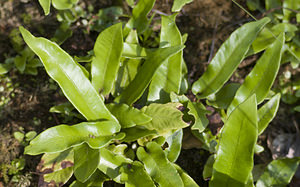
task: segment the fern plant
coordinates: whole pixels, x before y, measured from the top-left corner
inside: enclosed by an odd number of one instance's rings
[[[184,95],[190,87],[186,78],[187,70],[183,57],[183,52],[186,36],[182,36],[175,22],[176,14],[161,17],[161,28],[158,48],[144,48],[140,43],[147,35],[151,21],[147,17],[156,0],[140,0],[133,9],[132,16],[126,24],[118,23],[101,32],[96,40],[89,70],[82,66],[56,44],[44,38],[37,38],[24,28],[20,27],[23,38],[30,48],[38,55],[50,77],[57,82],[64,94],[77,111],[85,118],[84,122],[70,126],[62,124],[46,130],[33,139],[25,149],[25,153],[31,155],[43,154],[41,171],[48,171],[43,178],[46,183],[64,184],[74,175],[76,179],[70,186],[102,186],[105,181],[110,180],[129,186],[164,186],[198,186],[194,180],[175,163],[180,153],[183,133],[182,128],[190,128],[203,144],[203,148],[209,150],[212,154],[206,167],[205,178],[211,178],[210,186],[253,186],[254,180],[251,172],[254,166],[253,154],[261,148],[257,143],[257,139],[274,117],[279,106],[280,94],[269,96],[270,89],[278,72],[285,35],[281,33],[266,50],[247,77],[242,85],[227,82],[239,64],[246,56],[254,40],[270,19],[266,18],[246,24],[236,30],[222,45],[209,65],[206,72],[192,85],[191,89],[198,99],[197,103],[191,101]],[[225,124],[218,136],[213,136],[207,127],[206,110],[203,101],[221,112]],[[258,179],[257,185],[266,184],[267,176],[274,166]],[[295,170],[287,170],[282,183],[288,183]],[[288,160],[295,167],[300,159]],[[258,110],[258,104],[264,104]]]

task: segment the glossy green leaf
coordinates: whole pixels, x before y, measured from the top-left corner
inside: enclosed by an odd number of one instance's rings
[[[147,16],[152,9],[155,3],[155,0],[139,0],[136,6],[133,8],[132,13],[132,17],[128,22],[126,26],[130,28],[131,29],[136,29],[138,33],[141,33],[145,31],[150,23],[149,18],[148,20]]]
[[[258,110],[258,133],[259,135],[263,133],[263,132],[271,121],[272,121],[276,114],[279,107],[280,98],[280,94],[279,93],[274,96],[265,104]]]
[[[137,161],[132,162],[134,163],[124,165],[120,168],[121,176],[121,181],[125,182],[125,186],[128,187],[154,187],[156,186],[149,175],[146,171],[142,163],[141,163]]]
[[[183,116],[182,112],[180,111],[180,107],[183,105],[179,103],[174,103],[160,104],[154,103],[144,107],[140,110],[142,111],[147,115],[151,117],[152,117],[152,121],[148,123],[143,125],[145,127],[151,130],[156,130],[160,135],[164,135],[168,134],[168,133],[188,126],[189,125],[185,122],[184,122],[182,118]]]
[[[44,38],[38,38],[34,37],[31,33],[22,27],[19,28],[25,41],[29,46],[40,58],[46,70],[50,77],[56,81],[60,86],[65,95],[68,99],[75,107],[79,112],[89,120],[108,119],[116,121],[115,117],[111,115],[109,111],[106,108],[101,98],[81,69],[71,57],[56,44]]]
[[[181,81],[180,90],[179,94],[182,94],[187,93],[188,89],[189,89],[190,85],[188,81],[188,71],[187,66],[183,58],[182,69],[181,67],[182,71],[182,76]]]
[[[134,107],[131,107],[125,104],[114,104],[112,103],[105,106],[109,109],[109,110],[118,120],[122,127],[123,128],[127,128],[132,127],[137,125],[141,125],[149,122],[153,119]]]
[[[126,149],[128,148],[127,144],[121,144],[117,145],[111,144],[112,145],[107,145],[109,146],[105,147],[113,153],[119,155],[125,155]]]
[[[125,58],[122,63],[121,67],[119,69],[118,76],[116,81],[114,95],[117,95],[123,92],[124,89],[132,82],[136,75],[137,74],[143,60],[139,59]]]
[[[73,173],[73,167],[67,167],[67,168],[60,170],[56,172],[49,173],[44,175],[44,181],[50,183],[52,181],[56,181],[53,183],[57,185],[61,184],[65,184],[71,177]]]
[[[87,181],[96,170],[98,166],[100,159],[100,151],[97,149],[92,149],[85,143],[81,145],[74,148],[74,174],[77,180],[83,183]]]
[[[173,92],[170,93],[170,98],[172,102],[183,103],[181,104],[188,103],[190,101],[187,96],[183,95],[178,95]]]
[[[240,86],[240,84],[238,83],[231,83],[227,84],[223,87],[215,94],[210,95],[207,102],[208,104],[213,106],[217,108],[223,109],[227,109],[230,104],[232,101],[236,93],[236,92]]]
[[[49,170],[50,167],[53,171],[57,171],[63,169],[68,166],[68,167],[73,166],[74,160],[74,153],[72,149],[69,149],[62,152],[56,153],[47,153],[42,156],[41,161],[42,164],[40,168],[39,166],[39,171],[42,172]]]
[[[142,126],[136,126],[134,127],[122,129],[121,133],[122,132],[124,132],[126,135],[124,139],[122,139],[122,141],[127,142],[132,142],[138,140],[138,139],[146,136],[155,135],[157,134],[155,130],[151,130],[147,129]]]
[[[122,23],[118,23],[108,28],[101,32],[96,41],[94,48],[95,57],[94,58],[91,65],[92,83],[95,89],[105,95],[109,94],[113,88],[116,78],[120,64],[120,59],[122,54],[123,46]]]
[[[207,160],[204,166],[203,173],[203,179],[206,180],[210,179],[212,176],[213,169],[213,165],[215,161],[215,155],[213,154],[214,155],[210,155]]]
[[[79,1],[77,0],[52,0],[52,4],[56,9],[61,10],[69,9]]]
[[[98,166],[98,169],[101,170],[101,171],[112,179],[118,182],[121,182],[120,178],[121,176],[120,169],[123,165],[124,164],[126,165],[131,163],[133,162],[129,159],[124,157],[125,156],[119,155],[113,154],[113,153],[105,148],[101,148],[103,149],[100,149],[100,162]]]
[[[35,136],[36,138],[37,133],[34,131],[30,131],[25,134],[25,140],[27,141],[31,141]]]
[[[42,156],[40,164],[38,168],[38,172],[42,173],[46,173],[43,177],[43,181],[40,182],[52,182],[58,185],[59,184],[65,184],[73,174],[73,165],[74,161],[73,156],[74,154],[72,149],[70,149],[65,151],[58,153],[45,154]]]
[[[208,113],[204,105],[200,102],[197,102],[199,103],[189,101],[187,106],[189,110],[188,114],[192,115],[194,117],[195,121],[192,127],[190,128],[193,130],[198,130],[200,134],[202,132],[203,132],[209,123],[208,118],[207,120],[206,114]]]
[[[17,131],[13,133],[14,137],[14,138],[18,140],[18,142],[22,142],[25,136],[24,133],[22,133],[18,131]]]
[[[172,12],[177,12],[181,10],[184,5],[192,2],[194,0],[174,0],[174,2],[172,8]]]
[[[289,23],[281,23],[274,25],[271,29],[267,28],[264,28],[259,34],[252,44],[252,46],[251,51],[252,49],[254,54],[255,54],[262,51],[272,44],[281,33],[286,33],[286,37],[285,40],[288,41],[292,39],[295,35],[295,33],[298,29],[296,26]]]
[[[126,43],[133,44],[139,44],[139,41],[137,31],[134,29],[132,29],[127,36],[125,40]]]
[[[138,159],[144,163],[145,168],[147,172],[152,178],[152,179],[162,187],[171,187],[169,186],[183,187],[184,185],[176,169],[172,164],[172,163],[168,161],[165,154],[161,148],[158,144],[154,142],[151,142],[146,145],[146,151],[143,147],[139,147],[137,151],[137,155]]]
[[[108,180],[110,179],[104,174],[104,173],[97,169],[92,175],[85,183],[80,183],[82,182],[75,180],[77,181],[75,181],[69,186],[72,187],[101,187],[99,186],[103,187],[103,183]]]
[[[257,35],[260,31],[270,20],[269,18],[265,18],[254,22],[248,23],[244,25],[232,33],[230,37],[223,44],[219,49],[215,56],[212,60],[208,66],[207,71],[193,84],[192,88],[193,94],[199,94],[203,98],[218,91],[230,77],[235,70],[238,66],[245,56],[250,46]]]
[[[174,92],[178,94],[180,90],[181,83],[182,77],[182,71],[183,55],[183,51],[179,51],[179,52],[170,57],[169,59],[162,63],[156,71],[149,87],[148,101],[155,101],[160,99],[160,95],[163,89],[166,93]],[[183,44],[181,34],[179,30],[176,25],[175,19],[178,14],[174,14],[169,16],[162,16],[161,27],[160,42],[162,46],[165,42],[168,44],[160,47],[165,47],[181,45]]]
[[[176,169],[180,176],[184,185],[184,187],[199,187],[195,181],[182,169],[177,165],[173,163],[173,165]]]
[[[256,187],[260,187],[279,186],[285,186],[289,184],[298,167],[298,166],[300,159],[299,157],[297,157],[292,159],[288,158],[279,159],[277,160],[273,160],[267,167],[257,182]]]
[[[44,11],[45,15],[48,15],[50,11],[51,0],[39,0],[39,2],[42,7]]]
[[[176,46],[174,47],[160,48],[150,54],[138,72],[134,79],[116,100],[117,101],[131,105],[139,98],[141,97],[144,91],[150,82],[155,72],[160,65],[171,56],[175,54],[183,49],[183,46]]]
[[[137,44],[133,44],[127,43],[125,41],[123,48],[122,56],[124,57],[137,59],[144,58],[148,55],[147,54],[146,49]]]
[[[179,129],[166,139],[166,141],[168,144],[168,148],[165,149],[166,154],[167,152],[167,157],[170,162],[174,162],[178,159],[181,149],[182,143],[183,133],[182,129]]]
[[[256,143],[258,135],[257,126],[257,111],[256,96],[252,95],[251,97],[237,107],[235,109],[231,114],[225,124],[223,128],[220,140],[215,162],[213,166],[213,174],[212,179],[210,183],[213,186],[245,186],[249,179],[253,167],[253,163],[254,147]]]
[[[81,144],[85,142],[89,144],[90,147],[95,149],[100,148],[104,146],[112,140],[120,138],[121,135],[116,136],[112,135],[120,131],[120,126],[118,123],[110,121],[103,121],[101,122],[83,122],[79,124],[71,126],[65,125],[61,125],[50,128],[46,130],[33,139],[30,143],[25,149],[25,154],[35,155],[43,153],[50,153],[63,151],[67,149]]]
[[[232,102],[228,108],[227,114],[230,114],[233,109],[252,95],[256,93],[256,98],[258,105],[264,100],[268,93],[275,79],[279,69],[280,64],[282,47],[284,42],[284,35],[281,34],[275,42],[269,47],[258,61],[253,69],[245,79],[242,85],[238,89],[234,98]]]

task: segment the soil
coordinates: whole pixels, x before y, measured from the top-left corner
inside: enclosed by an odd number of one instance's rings
[[[66,100],[56,85],[50,81],[48,76],[42,68],[39,68],[38,76],[25,75],[21,74],[16,70],[12,70],[4,76],[0,75],[0,85],[6,90],[0,93],[0,98],[7,98],[7,103],[0,107],[0,164],[9,164],[16,158],[24,157],[26,161],[26,167],[20,174],[24,178],[23,185],[17,183],[9,182],[12,176],[9,176],[1,170],[0,175],[0,187],[5,186],[37,186],[39,176],[36,173],[36,168],[41,157],[23,156],[24,144],[20,143],[14,138],[13,133],[17,131],[24,132],[35,131],[38,133],[52,126],[58,125],[63,121],[67,123],[69,122],[61,116],[49,112],[49,109],[54,105],[62,103]],[[190,84],[199,78],[220,46],[234,30],[243,24],[252,20],[247,14],[233,3],[227,0],[194,0],[194,2],[186,5],[177,17],[177,25],[182,33],[188,33],[188,38],[184,52],[184,58],[187,64],[189,72],[188,76]],[[6,58],[18,55],[13,49],[9,36],[11,31],[19,26],[24,25],[33,32],[38,35],[42,32],[44,37],[50,38],[54,33],[59,24],[56,20],[54,12],[55,10],[51,8],[51,14],[45,17],[42,10],[37,1],[21,0],[5,0],[0,2],[0,62],[4,62]],[[261,136],[259,140],[265,148],[264,152],[255,156],[255,163],[269,163],[272,159],[272,154],[268,146],[268,141],[272,141],[278,134],[287,133],[299,133],[296,128],[300,122],[295,113],[290,112],[291,106],[282,104],[277,116]],[[204,165],[209,155],[209,153],[196,147],[191,149],[183,150],[182,151],[177,162],[200,186],[208,186],[208,182],[202,179],[202,173]],[[88,36],[83,28],[75,24],[72,28],[73,32],[73,36],[66,41],[61,47],[72,55],[84,55],[92,48],[98,34],[92,31]],[[240,83],[253,67],[253,63],[257,56],[255,56],[244,61],[241,65],[238,70],[237,76],[233,76],[231,81]],[[99,1],[94,0],[90,1],[85,0],[80,2],[86,10],[89,4],[94,4],[95,10],[113,5],[112,1],[107,0]],[[169,0],[158,0],[154,9],[165,13],[170,14],[170,8],[173,1]],[[210,128],[217,133],[217,129],[223,124],[211,121]],[[294,178],[291,186],[300,186],[299,179]],[[245,1],[241,0],[237,2],[246,8]],[[213,116],[215,121],[220,121],[219,116]],[[25,15],[31,15],[29,23]],[[258,18],[260,13],[254,13]],[[128,10],[127,6],[124,10]]]

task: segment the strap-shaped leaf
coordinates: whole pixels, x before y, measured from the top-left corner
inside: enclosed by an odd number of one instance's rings
[[[152,135],[156,135],[158,133],[154,130],[150,130],[144,127],[140,126],[134,126],[134,127],[122,129],[121,133],[122,132],[124,132],[126,135],[124,139],[122,139],[122,141],[127,142],[132,142],[138,140],[138,139],[143,137]]]
[[[264,18],[261,20],[245,24],[234,32],[231,35],[223,44],[218,51],[208,66],[207,71],[193,84],[192,88],[193,94],[199,94],[203,98],[218,91],[230,77],[235,70],[238,66],[245,56],[250,46],[257,35],[260,31],[270,20],[269,18]]]
[[[280,93],[279,93],[274,96],[265,104],[258,110],[258,134],[260,135],[266,128],[271,121],[272,121],[276,114],[279,107],[280,97]]]
[[[118,123],[111,121],[104,121],[100,122],[85,122],[75,125],[71,126],[65,125],[61,125],[50,128],[44,131],[31,141],[29,145],[25,149],[25,154],[36,155],[43,153],[49,153],[60,152],[74,146],[79,145],[85,142],[89,144],[90,147],[96,149],[104,146],[112,140],[121,138],[123,135],[114,136],[113,134],[120,131],[120,126]]]
[[[275,42],[266,50],[253,69],[246,78],[243,84],[239,87],[233,100],[229,107],[227,112],[228,114],[237,106],[244,101],[253,94],[256,94],[257,103],[260,104],[264,100],[268,93],[275,79],[279,69],[281,58],[282,47],[284,42],[284,36],[282,33]]]
[[[174,162],[178,159],[181,149],[182,143],[183,133],[182,129],[179,129],[170,136],[168,137],[166,141],[168,144],[168,148],[165,149],[166,154],[167,152],[167,157],[170,162]]]
[[[75,180],[77,181],[75,181],[69,186],[72,187],[94,187],[98,186],[100,187],[101,186],[102,187],[104,182],[110,179],[102,172],[98,169],[92,174],[92,176],[84,183],[80,183],[82,182]]]
[[[41,184],[47,182],[47,183],[51,182],[57,184],[65,184],[73,174],[73,166],[74,162],[73,155],[73,151],[74,150],[70,149],[63,152],[57,153],[48,154],[44,154],[41,159],[40,166],[38,169],[38,172],[43,173],[43,180],[40,181]]]
[[[134,107],[131,107],[125,104],[114,104],[112,103],[105,106],[110,110],[110,111],[118,120],[122,127],[123,128],[127,128],[132,127],[137,125],[141,125],[149,122],[153,119]]]
[[[126,26],[130,28],[131,29],[136,29],[138,33],[140,33],[144,32],[147,28],[149,24],[149,20],[148,20],[147,16],[152,9],[155,3],[155,0],[139,0],[139,1],[132,11],[132,17],[128,22]]]
[[[127,164],[125,165],[132,163],[132,161],[131,160],[126,158],[122,155],[117,155],[113,153],[105,148],[101,148],[103,149],[100,149],[100,162],[98,166],[98,169],[115,181],[121,183],[120,176],[121,178],[121,174],[120,171],[119,171],[123,164]]]
[[[300,161],[300,157],[297,157],[292,159],[288,158],[279,159],[277,160],[273,160],[267,167],[262,175],[257,182],[256,186],[259,187],[279,186],[285,186],[289,184],[298,167],[298,165]]]
[[[161,148],[158,144],[154,142],[151,142],[146,145],[146,151],[143,147],[139,147],[137,151],[137,155],[138,159],[144,163],[145,168],[147,172],[152,178],[155,182],[159,184],[159,186],[164,187],[176,186],[177,187],[184,187],[183,181],[181,179],[176,169],[172,164],[172,163],[168,161],[165,154]]]
[[[262,30],[254,41],[253,41],[251,50],[252,50],[250,54],[253,53],[258,53],[264,50],[276,40],[276,36],[277,38],[280,34],[281,33],[287,33],[286,38],[284,38],[288,41],[292,39],[295,35],[295,33],[298,29],[297,26],[294,25],[289,23],[279,23],[270,28],[267,28],[267,27]]]
[[[177,165],[173,163],[173,167],[174,165],[181,178],[184,185],[184,187],[199,187],[197,183],[181,168]]]
[[[120,68],[119,69],[118,75],[115,86],[114,95],[117,95],[123,92],[126,87],[133,81],[142,63],[142,59],[126,58],[122,61],[122,64]]]
[[[137,44],[133,44],[124,42],[123,50],[122,55],[124,57],[136,59],[145,58],[147,55],[146,49]]]
[[[174,0],[174,2],[172,8],[172,12],[179,12],[185,4],[191,3],[193,0]]]
[[[155,130],[161,135],[166,135],[170,132],[178,130],[188,126],[189,125],[185,122],[184,122],[182,118],[183,116],[182,112],[180,111],[180,107],[182,107],[182,104],[178,103],[174,103],[160,104],[154,103],[144,107],[141,110],[147,115],[153,118],[152,119],[149,123],[142,125],[145,127],[151,130]]]
[[[127,36],[125,40],[126,43],[133,44],[139,44],[138,35],[136,30],[134,29],[132,29]]]
[[[253,167],[253,163],[254,147],[257,140],[258,135],[257,128],[257,112],[256,97],[257,96],[253,95],[243,103],[236,107],[229,117],[224,126],[222,132],[218,149],[215,162],[213,166],[213,175],[211,180],[210,185],[215,186],[245,186],[249,179]]]
[[[42,7],[44,11],[45,15],[48,15],[50,11],[51,0],[39,0],[39,2]]]
[[[116,80],[117,73],[119,68],[121,55],[122,55],[123,45],[122,27],[122,23],[118,23],[106,29],[100,33],[96,41],[94,48],[95,57],[93,59],[91,66],[92,79],[92,83],[95,89],[101,92],[104,96],[110,93]]]
[[[77,0],[52,0],[52,4],[56,9],[60,10],[69,9],[75,4],[79,1]]]
[[[127,164],[123,165],[120,169],[121,175],[121,181],[124,182],[126,187],[154,187],[156,186],[149,175],[146,171],[142,163],[138,162],[139,161],[135,161],[131,164]]]
[[[139,70],[137,74],[134,79],[116,100],[117,101],[131,105],[138,99],[139,99],[150,82],[155,72],[160,65],[171,56],[182,50],[184,46],[173,46],[175,47],[160,48],[153,52],[151,52],[145,62]]]
[[[213,106],[217,108],[223,109],[227,109],[228,107],[231,103],[235,96],[236,92],[240,86],[240,84],[238,83],[229,83],[223,87],[215,94],[210,95],[208,98],[208,104]]]
[[[167,93],[174,92],[178,94],[180,89],[182,77],[182,71],[183,55],[183,51],[179,51],[179,52],[170,57],[169,59],[162,63],[155,73],[149,87],[148,101],[152,101],[159,100],[162,90],[166,91]],[[160,46],[162,47],[182,45],[182,37],[180,32],[176,25],[175,19],[178,14],[174,14],[169,16],[162,16],[161,27],[160,42],[161,44],[168,43],[168,46]]]
[[[100,159],[100,151],[97,149],[92,149],[85,143],[81,145],[74,148],[74,174],[77,180],[83,183],[87,181],[96,170],[98,166]]]
[[[61,88],[63,92],[68,99],[74,106],[85,118],[89,120],[108,119],[112,120],[117,121],[110,113],[106,108],[101,98],[92,85],[81,69],[76,63],[71,56],[70,56],[56,44],[44,38],[38,38],[34,37],[31,33],[22,27],[19,28],[25,41],[34,52],[38,55],[42,62],[49,76],[57,82]]]

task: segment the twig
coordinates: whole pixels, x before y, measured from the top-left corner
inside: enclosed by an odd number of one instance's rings
[[[169,16],[169,15],[158,10],[155,9],[152,11],[160,15]]]
[[[52,113],[53,118],[54,118],[57,125],[61,124],[60,123],[56,115],[54,114],[56,113]]]

